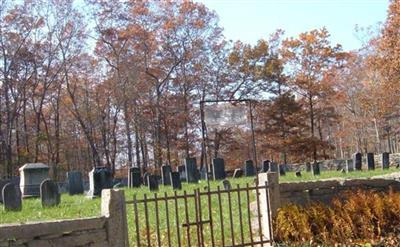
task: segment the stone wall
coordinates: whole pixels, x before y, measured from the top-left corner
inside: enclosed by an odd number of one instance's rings
[[[279,176],[277,173],[268,173],[267,182],[270,186],[269,190],[271,214],[275,215],[278,208],[291,203],[294,204],[304,205],[313,202],[320,202],[329,204],[333,198],[342,196],[344,191],[350,191],[356,193],[357,190],[361,189],[365,190],[384,191],[391,189],[396,192],[400,192],[400,181],[390,179],[376,178],[362,179],[330,180],[322,181],[302,182],[280,183],[278,182]],[[259,178],[266,177],[265,173],[261,173]]]
[[[54,246],[100,246],[125,247],[129,246],[126,217],[125,200],[123,191],[109,190],[103,190],[102,194],[101,217],[80,219],[49,221],[19,224],[0,225],[0,247],[17,246],[41,247]]]

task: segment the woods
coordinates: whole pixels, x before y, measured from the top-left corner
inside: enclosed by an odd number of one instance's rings
[[[386,21],[364,47],[355,51],[344,51],[339,44],[331,44],[328,30],[323,27],[303,33],[296,37],[286,37],[282,29],[253,45],[225,39],[216,13],[200,3],[191,1],[155,1],[51,0],[19,1],[6,0],[0,2],[0,177],[16,176],[18,167],[27,162],[41,162],[50,164],[53,179],[62,178],[67,170],[89,171],[93,166],[107,166],[116,169],[127,166],[158,167],[166,163],[176,166],[187,156],[200,157],[203,152],[199,101],[205,100],[254,99],[254,114],[257,155],[261,159],[273,159],[281,163],[303,162],[331,158],[346,158],[356,151],[369,152],[399,152],[399,132],[398,97],[400,93],[399,39],[400,33],[400,1],[391,1]],[[217,131],[208,130],[208,149],[213,150],[207,157],[221,156],[227,159],[227,167],[237,166],[248,158],[249,133],[239,134],[240,138],[228,127]]]

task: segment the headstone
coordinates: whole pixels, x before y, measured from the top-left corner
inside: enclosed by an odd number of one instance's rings
[[[240,168],[236,168],[238,169],[235,169],[232,177],[235,178],[239,178],[243,176],[243,170]]]
[[[277,163],[276,163],[272,161],[270,164],[270,172],[278,172],[278,167]]]
[[[367,164],[368,170],[375,170],[374,155],[373,153],[367,153]]]
[[[286,174],[285,165],[284,164],[280,164],[279,167],[279,175],[281,176],[285,176]]]
[[[400,169],[400,164],[399,163],[397,164],[396,165],[397,170],[399,167]]]
[[[142,182],[141,179],[141,172],[139,167],[132,167],[128,169],[128,187],[133,188],[141,187],[140,186]]]
[[[389,158],[390,154],[388,152],[384,152],[383,154],[382,152],[382,169],[389,169],[390,161],[390,156]]]
[[[68,189],[69,195],[83,194],[84,192],[84,190],[82,178],[82,173],[79,171],[71,171],[67,173]]]
[[[139,188],[142,183],[142,179],[139,167],[132,167],[128,168],[128,187],[131,188]]]
[[[2,198],[4,210],[9,211],[19,211],[22,209],[22,205],[21,192],[17,185],[10,183],[8,183],[3,187],[2,192]]]
[[[296,171],[295,175],[297,176],[295,177],[301,177],[301,171]]]
[[[204,166],[200,168],[199,173],[200,171],[200,179],[203,180],[207,180],[208,178],[207,173],[207,169],[205,165]]]
[[[199,176],[196,163],[196,158],[186,158],[185,160],[185,164],[186,178],[188,183],[197,183],[199,179]]]
[[[357,170],[359,171],[362,170],[362,154],[358,152],[354,154],[353,155],[353,163],[356,171]]]
[[[47,165],[40,163],[29,163],[19,168],[19,169],[21,177],[20,182],[20,187],[22,195],[22,197],[39,197],[40,195],[40,186],[41,182],[48,178],[49,178],[49,168]]]
[[[147,172],[146,171],[143,175],[143,184],[146,186],[148,186],[148,176],[151,175]]]
[[[318,162],[314,162],[312,165],[312,171],[314,176],[320,175],[320,166]]]
[[[172,169],[170,165],[163,165],[161,168],[162,184],[165,185],[171,185],[171,179],[170,174],[172,171]]]
[[[231,182],[230,184],[229,180],[225,179],[222,181],[224,188],[224,190],[231,190]]]
[[[44,207],[50,207],[55,206],[60,204],[60,195],[58,187],[56,183],[49,179],[46,179],[41,183],[40,188],[40,195],[43,208]]]
[[[342,173],[346,173],[346,171],[343,167],[342,169],[340,169],[341,174]]]
[[[311,172],[311,165],[308,161],[306,164],[306,172]]]
[[[2,199],[2,195],[1,193],[3,188],[6,184],[10,183],[10,180],[0,179],[0,200],[1,204],[3,202]]]
[[[255,176],[255,170],[254,165],[252,160],[246,160],[245,162],[244,171],[244,175],[248,177],[249,176]]]
[[[147,177],[147,181],[148,187],[150,191],[157,191],[159,187],[158,178],[156,175],[148,175]]]
[[[268,172],[270,168],[270,160],[265,160],[262,162],[261,171],[263,173]]]
[[[180,176],[179,172],[171,172],[170,175],[170,177],[172,184],[173,189],[178,189],[178,190],[182,189],[181,180],[180,181]]]
[[[224,159],[220,158],[214,158],[213,161],[212,168],[213,178],[214,180],[218,180],[225,179],[226,178],[226,174],[225,169]]]
[[[348,159],[349,160],[346,160],[345,170],[348,174],[348,172],[353,172],[354,170],[354,164],[352,159]]]
[[[108,189],[113,187],[112,173],[110,169],[106,167],[97,167],[92,169],[89,173],[89,180],[90,184],[89,195],[90,197],[101,196],[101,191],[104,189]]]
[[[121,181],[121,182],[124,187],[128,187],[128,186],[129,182],[128,184],[129,180],[128,177],[123,177]],[[139,182],[141,183],[142,182],[140,178]]]
[[[14,176],[16,177],[12,177],[10,180],[10,183],[15,184],[13,185],[19,186],[20,184],[20,177],[18,176]]]
[[[183,165],[179,165],[177,169],[180,175],[180,178],[181,182],[185,181],[186,183],[186,173],[185,166]]]

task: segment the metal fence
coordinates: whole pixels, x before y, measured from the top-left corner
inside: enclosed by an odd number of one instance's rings
[[[134,234],[133,238],[135,246],[262,246],[267,243],[271,243],[271,225],[266,226],[261,217],[268,217],[268,225],[270,222],[268,188],[267,184],[251,186],[247,183],[246,186],[239,186],[229,189],[223,189],[219,188],[212,190],[208,187],[201,190],[196,188],[193,192],[181,191],[176,191],[172,194],[165,193],[161,195],[157,193],[150,195],[144,195],[141,199],[134,196],[133,200],[125,203],[133,205],[133,229]],[[262,209],[260,205],[267,205],[267,209]],[[263,197],[260,192],[265,192]],[[260,202],[266,200],[265,204]]]

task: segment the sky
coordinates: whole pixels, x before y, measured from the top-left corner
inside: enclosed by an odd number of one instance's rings
[[[244,42],[254,44],[261,38],[268,39],[269,35],[279,29],[285,30],[285,37],[296,37],[300,33],[325,26],[331,34],[331,41],[333,45],[338,43],[342,45],[344,50],[354,50],[360,48],[364,42],[369,38],[366,32],[356,33],[355,28],[357,26],[364,28],[372,27],[376,30],[379,24],[385,22],[389,0],[196,0],[203,3],[210,9],[215,10],[219,17],[220,21],[220,26],[224,28],[224,34],[226,38],[234,41],[239,39]]]

